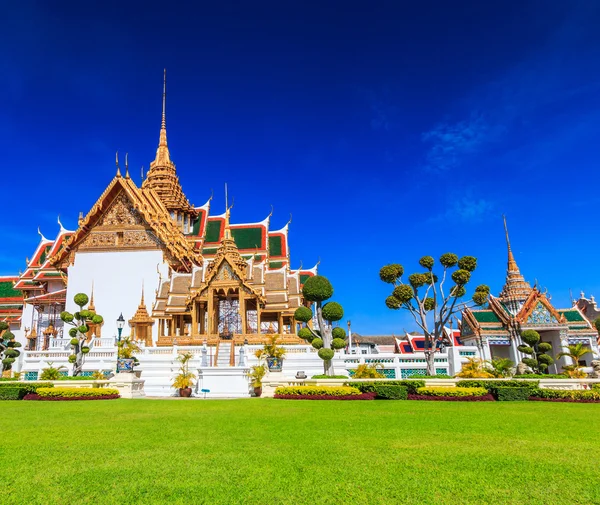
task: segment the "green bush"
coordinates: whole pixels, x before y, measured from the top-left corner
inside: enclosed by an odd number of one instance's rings
[[[449,397],[458,397],[481,396],[485,396],[489,392],[486,388],[480,387],[444,387],[430,386],[428,387],[422,387],[417,389],[416,394],[428,396]]]
[[[539,388],[532,391],[531,396],[536,398],[557,399],[589,400],[600,400],[600,390],[566,390],[544,389]]]
[[[408,394],[415,394],[417,389],[425,386],[425,380],[411,380],[389,381],[384,381],[362,382],[348,382],[344,385],[347,385],[358,388],[362,393],[376,392],[376,385],[386,385],[403,386],[407,388]]]
[[[312,346],[316,349],[321,349],[323,346],[323,340],[320,338],[314,338],[311,342]]]
[[[528,374],[516,375],[512,377],[515,379],[521,378],[542,379],[569,379],[568,375],[564,374],[535,374],[531,373],[533,374]]]
[[[317,353],[319,357],[325,361],[333,359],[335,355],[335,354],[334,350],[325,348],[321,348]]]
[[[42,397],[54,397],[69,398],[90,397],[94,397],[112,395],[118,395],[119,393],[117,389],[103,388],[77,388],[37,388],[37,394]]]
[[[40,388],[52,388],[53,384],[44,382],[40,383],[22,382],[14,382],[10,381],[12,382],[0,383],[0,392],[5,388],[12,388],[17,387],[26,389],[26,394],[34,393]]]
[[[339,338],[345,340],[347,335],[346,336],[346,332],[343,328],[339,327],[335,327],[332,331],[332,336],[335,340],[335,338]]]
[[[314,375],[310,378],[315,379],[348,379],[348,376],[342,375],[336,375],[330,376],[322,374],[318,375]]]
[[[376,384],[375,386],[376,398],[379,399],[404,400],[406,400],[408,396],[408,390],[406,386],[394,385],[384,385]]]
[[[497,387],[495,391],[495,395],[498,401],[524,401],[528,400],[532,392],[532,388],[528,387]]]
[[[510,380],[473,380],[462,380],[457,382],[456,387],[479,387],[484,388],[493,393],[497,388],[512,387],[527,387],[531,389],[539,387],[539,381],[535,380],[530,381]]]
[[[429,375],[420,375],[414,374],[409,377],[412,378],[433,379],[452,379],[453,377],[449,375],[445,374]]]
[[[309,328],[301,328],[298,332],[298,337],[306,340],[311,343],[314,338],[313,334]]]
[[[276,388],[275,394],[278,395],[305,396],[340,396],[359,395],[362,393],[358,388],[346,386],[290,386],[288,387],[280,387]]]
[[[27,393],[26,387],[12,387],[4,387],[0,388],[0,400],[21,400]]]
[[[297,308],[294,314],[294,317],[297,321],[306,322],[310,321],[313,317],[313,313],[311,309],[307,307],[303,306]]]
[[[342,306],[337,302],[328,302],[323,306],[322,311],[322,315],[326,320],[331,322],[334,321],[338,321],[342,319],[344,314]]]

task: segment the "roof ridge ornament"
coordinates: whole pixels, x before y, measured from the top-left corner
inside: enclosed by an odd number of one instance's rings
[[[116,152],[115,162],[116,162],[117,171],[116,175],[117,177],[121,177],[121,174],[119,164],[118,153],[118,149]]]

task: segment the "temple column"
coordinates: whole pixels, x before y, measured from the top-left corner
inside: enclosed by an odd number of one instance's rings
[[[197,312],[198,310],[197,305],[195,301],[192,302],[191,319],[192,319],[190,337],[194,337],[198,334],[197,319]]]
[[[199,309],[200,315],[200,334],[203,335],[206,333],[205,316],[206,310],[206,306],[204,302],[203,301],[200,305]]]
[[[257,299],[257,334],[261,335],[260,334],[262,333],[261,328],[261,308],[259,303]]]
[[[284,334],[283,321],[283,314],[282,312],[278,312],[278,333],[279,335],[283,335]]]
[[[213,323],[214,319],[214,296],[213,291],[211,288],[208,292],[208,306],[207,310],[208,314],[208,326],[207,331],[210,336],[215,333],[213,328],[215,327]]]
[[[244,292],[240,290],[239,299],[239,308],[241,320],[242,328],[242,334],[245,335],[247,334],[247,329],[246,306],[246,299],[245,294]]]

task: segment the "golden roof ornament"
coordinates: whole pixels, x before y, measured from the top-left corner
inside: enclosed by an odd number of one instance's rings
[[[513,301],[525,301],[529,296],[532,290],[531,286],[525,280],[520,271],[513,254],[510,243],[506,220],[505,216],[503,216],[507,247],[508,254],[506,282],[500,294],[499,298],[504,302]]]
[[[142,189],[153,189],[166,207],[171,212],[180,212],[188,214],[197,215],[194,209],[183,192],[177,175],[175,165],[171,160],[167,142],[166,121],[166,70],[165,68],[163,82],[162,115],[159,142],[154,161],[150,162],[150,166],[142,185]]]

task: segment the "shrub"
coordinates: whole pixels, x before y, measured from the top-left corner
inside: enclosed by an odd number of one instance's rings
[[[428,387],[422,387],[417,389],[416,394],[424,396],[449,397],[483,396],[488,395],[488,389],[481,387],[444,387],[430,386]]]
[[[312,333],[309,328],[301,328],[298,332],[298,337],[306,340],[311,343],[314,338],[314,336]]]
[[[311,342],[312,346],[316,349],[321,349],[323,346],[323,340],[320,338],[313,338],[313,340]]]
[[[101,396],[117,396],[118,398],[119,393],[117,389],[103,388],[37,388],[37,395],[43,398],[54,398],[58,397],[63,398],[98,397]]]
[[[532,388],[528,387],[497,387],[495,391],[495,396],[498,401],[524,401],[528,400],[532,392]]]
[[[554,400],[573,401],[600,401],[600,391],[596,390],[566,390],[544,389],[539,388],[532,391],[531,398],[536,399]]]
[[[456,387],[481,387],[493,392],[498,388],[511,387],[527,387],[531,389],[539,387],[539,381],[532,381],[506,380],[462,380],[457,382]]]
[[[348,376],[342,375],[337,375],[329,376],[324,374],[320,374],[318,375],[314,375],[310,378],[315,379],[348,379]]]
[[[516,379],[519,378],[545,379],[569,379],[568,375],[564,374],[535,374],[531,373],[533,374],[526,374],[516,375],[512,377]]]
[[[335,327],[332,331],[332,336],[334,339],[337,338],[344,340],[346,339],[346,332],[343,328],[339,327]]]
[[[35,393],[39,388],[52,388],[54,384],[50,383],[41,383],[19,382],[10,382],[6,383],[0,383],[0,392],[5,388],[13,388],[15,387],[24,388],[27,394],[31,393]]]
[[[429,375],[422,375],[414,374],[409,376],[411,378],[415,377],[413,378],[430,379],[453,379],[453,377],[449,375],[445,374]]]
[[[384,368],[381,364],[374,363],[370,364],[359,364],[352,377],[359,379],[372,378],[383,378],[386,377],[377,370]]]
[[[277,394],[273,397],[277,399],[300,400],[374,400],[376,395],[373,393],[360,393],[362,394],[354,395],[333,396],[329,395],[289,395]]]
[[[27,393],[26,387],[17,387],[10,385],[13,387],[6,387],[0,388],[0,400],[21,400]]]
[[[306,322],[310,321],[313,317],[313,313],[311,309],[307,307],[303,306],[297,308],[295,312],[294,317],[297,321]]]
[[[425,381],[421,380],[403,380],[399,381],[390,381],[356,382],[349,382],[344,385],[349,385],[358,389],[363,393],[367,393],[376,392],[375,387],[379,385],[394,385],[403,386],[407,388],[409,394],[416,394],[417,389],[425,386]]]
[[[408,396],[408,390],[406,386],[394,385],[388,385],[376,384],[375,386],[376,398],[384,399],[399,400],[406,400]]]
[[[318,350],[318,356],[325,361],[331,360],[335,355],[335,354],[334,350],[325,348],[322,348]]]
[[[358,388],[346,386],[291,386],[287,387],[278,387],[275,392],[275,395],[294,396],[340,396],[359,395],[362,393]]]

